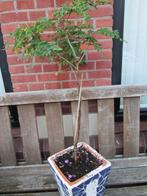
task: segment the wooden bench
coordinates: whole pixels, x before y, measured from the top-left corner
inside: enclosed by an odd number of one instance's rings
[[[71,102],[71,108],[73,120],[75,119],[77,103],[77,89],[65,89],[63,90],[53,90],[32,92],[14,93],[6,94],[0,97],[0,157],[1,161],[0,172],[0,195],[58,195],[57,188],[48,168],[47,163],[43,163],[41,155],[36,118],[34,105],[40,103],[44,104],[46,122],[48,133],[48,139],[49,153],[52,154],[64,148],[64,130],[61,106],[61,102]],[[140,115],[140,96],[147,96],[147,86],[108,86],[104,87],[84,88],[82,94],[83,103],[82,101],[81,136],[80,140],[89,143],[89,128],[88,105],[88,100],[97,100],[97,125],[98,144],[97,148],[101,154],[110,159],[112,163],[112,171],[109,180],[107,190],[105,195],[111,196],[120,195],[139,195],[137,196],[147,195],[147,159],[146,154],[141,155],[139,151]],[[9,106],[13,105],[16,105],[18,110],[21,133],[23,144],[23,150],[25,161],[20,163],[17,159],[14,145],[16,145],[13,139],[10,121]],[[123,155],[118,157],[116,154],[115,135],[114,116],[114,99],[123,97]]]

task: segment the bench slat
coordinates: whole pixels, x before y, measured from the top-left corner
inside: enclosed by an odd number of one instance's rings
[[[45,112],[47,125],[48,135],[49,147],[49,151],[51,155],[59,151],[64,149],[64,135],[63,120],[61,108],[61,104],[59,103],[48,103],[50,104],[45,104]]]
[[[80,132],[80,136],[79,141],[85,142],[89,144],[89,124],[88,109],[88,101],[82,101],[81,106],[81,118],[80,122],[81,122]],[[73,129],[75,129],[75,123],[77,111],[77,102],[71,102],[72,111],[73,123]]]
[[[77,89],[56,89],[54,90],[48,90],[44,91],[44,90],[41,91],[23,92],[7,93],[1,96],[0,102],[0,106],[9,105],[19,105],[28,104],[43,103],[56,102],[73,101],[78,100],[78,96]],[[128,97],[135,97],[140,96],[142,95],[147,96],[147,85],[132,85],[128,86],[124,85],[112,85],[110,86],[89,87],[82,89],[82,100],[103,99],[113,98]]]
[[[4,193],[17,192],[28,192],[51,191],[57,189],[57,186],[49,170],[48,165],[36,165],[30,166],[32,165],[28,166],[21,166],[4,168],[0,168],[0,194]],[[110,174],[108,184],[109,187],[118,186],[122,186],[137,185],[142,185],[142,184],[147,182],[147,166],[142,167],[138,163],[138,167],[118,168],[113,168],[113,164],[112,167],[112,171]],[[140,161],[142,161],[141,158]]]
[[[19,119],[21,130],[21,134],[23,141],[23,147],[25,159],[28,164],[38,164],[42,162],[41,160],[41,156],[39,142],[37,126],[36,121],[35,110],[34,105],[21,105],[17,107],[19,108],[18,109]]]
[[[105,192],[105,196],[145,196],[147,192],[147,186],[134,186],[132,187],[126,187],[118,188],[120,187],[114,188],[107,188]],[[57,192],[43,192],[27,193],[22,193],[11,194],[11,196],[60,196],[59,192],[55,191]]]
[[[39,192],[29,193],[30,192],[26,193],[19,193],[11,194],[11,196],[60,196],[59,193],[60,192],[45,192],[41,191],[43,192]]]
[[[14,147],[12,135],[11,130],[10,119],[9,115],[9,111],[8,107],[0,107],[0,155],[2,164],[6,166],[11,165],[16,165],[16,157]]]
[[[115,188],[107,189],[105,195],[106,196],[143,196],[147,195],[147,186],[135,186],[133,187],[129,187]]]
[[[123,121],[124,128],[124,155],[125,157],[138,156],[139,152],[139,135],[140,111],[140,97],[136,97],[132,98],[124,98],[124,123]]]
[[[110,158],[114,157],[115,153],[115,147],[114,130],[114,100],[112,99],[107,99],[105,100],[98,100],[97,104],[98,110],[98,132],[99,152],[104,156],[108,158]]]

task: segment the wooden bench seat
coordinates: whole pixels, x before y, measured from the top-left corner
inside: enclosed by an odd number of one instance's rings
[[[5,167],[0,167],[0,195],[24,195],[28,196],[35,195],[42,195],[46,196],[47,195],[54,196],[59,195],[57,191],[57,187],[52,175],[50,172],[47,163],[42,165],[21,166]],[[134,158],[116,159],[110,160],[112,163],[112,171],[110,175],[107,189],[105,195],[108,196],[122,195],[123,196],[136,196],[147,195],[147,157],[141,157],[139,158]]]

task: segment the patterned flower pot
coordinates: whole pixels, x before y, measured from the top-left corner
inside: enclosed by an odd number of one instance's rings
[[[56,180],[59,192],[61,196],[102,196],[104,195],[105,187],[107,182],[108,174],[110,173],[111,167],[111,163],[107,160],[103,158],[100,154],[88,145],[86,143],[80,142],[78,145],[79,148],[82,144],[91,154],[93,154],[97,159],[102,161],[102,165],[92,171],[84,176],[73,182],[70,182],[64,175],[61,171],[56,164],[54,160],[59,156],[66,153],[69,150],[73,149],[73,146],[70,147],[53,155],[50,157],[48,159],[49,166]]]

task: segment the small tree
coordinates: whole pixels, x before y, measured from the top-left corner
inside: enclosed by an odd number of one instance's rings
[[[101,45],[95,37],[95,35],[102,35],[109,36],[115,39],[120,39],[118,31],[116,30],[113,31],[107,28],[95,29],[92,23],[91,25],[90,22],[91,18],[89,14],[89,10],[93,8],[97,9],[99,5],[108,3],[108,0],[72,0],[72,2],[64,5],[60,8],[55,10],[51,19],[45,18],[38,20],[32,25],[26,25],[16,29],[16,31],[11,35],[15,38],[14,49],[15,52],[21,54],[24,59],[32,59],[37,56],[43,58],[47,57],[49,61],[54,61],[59,62],[59,66],[65,65],[73,72],[77,82],[78,94],[78,100],[77,117],[75,125],[74,138],[74,157],[76,162],[77,144],[79,140],[80,130],[80,108],[81,104],[82,84],[82,75],[80,74],[79,67],[85,63],[85,58],[86,50],[83,50],[81,46],[84,44],[88,46],[90,45],[94,46],[95,50],[99,51],[102,49]],[[44,41],[41,36],[43,32],[47,31],[49,28],[53,28],[55,32],[54,38],[50,41]],[[78,15],[81,19],[80,25],[72,24],[70,19],[72,14]]]

